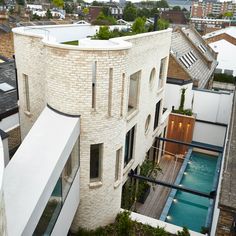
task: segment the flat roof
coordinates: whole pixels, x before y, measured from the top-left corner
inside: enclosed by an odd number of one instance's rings
[[[236,50],[236,46],[227,41],[223,39],[209,44],[210,47],[216,52],[218,52],[217,60],[218,62],[217,68],[221,69],[234,70],[233,75],[236,76],[236,65],[235,60]]]

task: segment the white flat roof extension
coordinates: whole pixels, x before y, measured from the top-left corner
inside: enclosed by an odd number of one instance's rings
[[[4,173],[3,186],[5,201],[5,205],[7,221],[8,235],[31,235],[35,228],[56,183],[59,177],[67,159],[79,134],[79,118],[77,118],[61,115],[46,107],[37,120],[6,168]]]

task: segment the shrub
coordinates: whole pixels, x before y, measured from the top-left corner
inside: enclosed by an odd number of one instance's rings
[[[116,232],[118,236],[127,236],[132,235],[134,234],[134,230],[133,226],[134,222],[130,219],[130,212],[126,211],[122,212],[124,213],[119,213],[116,218],[115,226]]]
[[[232,75],[217,73],[214,75],[214,81],[228,83],[233,83],[234,85],[235,81],[235,77]]]
[[[190,236],[190,234],[187,228],[184,226],[182,231],[178,231],[177,234],[177,236]]]

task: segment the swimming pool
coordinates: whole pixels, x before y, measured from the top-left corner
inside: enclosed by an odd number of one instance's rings
[[[169,210],[165,221],[173,224],[181,226],[185,226],[189,229],[199,232],[201,231],[201,227],[205,226],[206,224],[208,210],[210,203],[210,199],[184,192],[178,190],[175,195],[174,199]],[[190,159],[187,165],[183,176],[180,183],[181,186],[189,188],[203,192],[208,193],[212,191],[216,170],[217,161],[217,157],[206,154],[196,152],[192,152]]]

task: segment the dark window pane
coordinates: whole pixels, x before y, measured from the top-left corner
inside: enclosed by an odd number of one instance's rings
[[[100,151],[101,147],[100,149],[101,144],[94,144],[96,145],[91,145],[90,148],[90,178],[99,178],[99,169],[100,155]]]
[[[159,101],[156,105],[155,115],[154,124],[154,131],[157,127],[159,122],[159,118],[160,108],[161,101]]]

